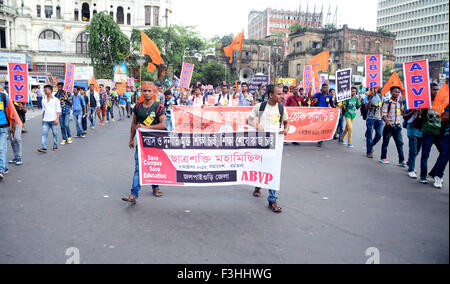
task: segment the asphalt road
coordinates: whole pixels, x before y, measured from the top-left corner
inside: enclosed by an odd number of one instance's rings
[[[119,199],[129,193],[134,167],[133,151],[127,148],[130,121],[111,124],[89,132],[88,137],[44,155],[37,152],[41,134],[39,112],[31,112],[29,116],[37,116],[26,123],[29,133],[23,135],[24,165],[10,167],[10,172],[0,186],[0,263],[66,263],[68,248],[78,248],[81,263],[254,263],[263,264],[306,263],[365,263],[369,257],[365,255],[367,248],[378,248],[381,263],[449,263],[449,185],[447,168],[444,189],[436,190],[430,185],[422,185],[407,176],[407,171],[394,165],[385,166],[365,157],[364,135],[365,127],[362,120],[358,119],[355,125],[354,141],[355,149],[348,149],[334,142],[327,142],[322,149],[312,145],[287,145],[284,150],[282,177],[279,205],[283,207],[283,213],[278,215],[267,209],[266,190],[260,199],[252,197],[252,188],[246,186],[205,188],[161,188],[165,195],[162,199],[153,198],[150,188],[144,188],[139,203],[135,206],[124,203]],[[392,161],[398,161],[393,140],[388,157]],[[437,156],[435,148],[429,161],[432,166]],[[381,143],[376,148],[375,154],[379,158]]]

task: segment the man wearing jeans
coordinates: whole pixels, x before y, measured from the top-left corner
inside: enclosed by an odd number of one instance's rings
[[[378,89],[372,88],[369,96],[364,99],[364,103],[365,107],[368,111],[366,123],[367,130],[365,135],[366,137],[366,149],[368,158],[373,159],[374,148],[377,143],[381,140],[383,131],[382,111],[383,101]],[[375,129],[375,137],[373,137],[373,132]]]
[[[42,102],[43,106],[43,113],[42,118],[43,116],[42,131],[42,147],[38,149],[38,152],[47,153],[47,142],[48,136],[50,129],[52,130],[54,142],[53,150],[56,151],[58,148],[58,124],[61,113],[61,108],[60,101],[52,95],[53,86],[47,84],[44,88],[45,97]]]
[[[442,136],[441,144],[441,151],[437,161],[429,176],[435,179],[434,188],[443,188],[443,182],[444,172],[448,162],[449,162],[449,156],[450,136],[450,132],[449,115],[450,109],[447,107],[441,117],[442,126],[441,131],[441,138]]]
[[[383,119],[386,124],[383,133],[383,139],[382,152],[380,162],[383,164],[389,164],[389,161],[387,159],[387,154],[389,143],[392,136],[396,145],[399,158],[399,163],[397,164],[401,167],[406,167],[407,164],[405,160],[403,149],[403,145],[402,130],[403,130],[402,123],[403,112],[402,101],[398,98],[400,98],[401,91],[400,87],[393,86],[390,91],[392,96],[388,103],[385,104],[383,108]]]
[[[89,103],[90,111],[89,119],[91,123],[91,129],[94,130],[96,121],[97,110],[100,106],[100,98],[98,93],[94,90],[95,86],[94,84],[90,84],[89,89],[89,90],[86,95],[87,95],[89,99]]]
[[[86,114],[85,109],[85,102],[84,98],[80,95],[79,91],[79,87],[74,87],[74,94],[72,99],[73,105],[73,114],[76,124],[77,137],[80,138],[84,138],[86,137],[83,132],[82,123],[82,119],[85,115]]]
[[[60,82],[57,86],[58,86],[58,91],[55,96],[56,98],[60,100],[61,107],[62,113],[59,119],[62,134],[62,138],[61,145],[65,145],[67,143],[72,145],[72,137],[70,127],[70,117],[72,105],[72,99],[70,93],[64,91],[64,83]]]

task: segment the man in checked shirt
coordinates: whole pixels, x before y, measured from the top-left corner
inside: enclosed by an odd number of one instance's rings
[[[390,100],[384,104],[383,108],[382,119],[385,123],[383,134],[383,138],[382,151],[380,162],[383,164],[389,164],[389,161],[387,159],[387,153],[389,144],[391,137],[393,137],[396,145],[399,158],[398,166],[402,167],[406,167],[407,163],[406,163],[403,150],[402,125],[403,106],[403,102],[401,98],[401,91],[400,87],[393,86],[390,90],[392,96]]]

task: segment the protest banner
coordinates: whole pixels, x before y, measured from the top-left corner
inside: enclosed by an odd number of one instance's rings
[[[188,89],[190,85],[193,73],[194,68],[194,64],[187,63],[183,63],[183,67],[182,69],[180,82],[179,84],[180,88],[183,88]]]
[[[302,86],[304,89],[306,94],[308,94],[310,90],[314,91],[314,85],[313,70],[311,65],[307,65],[304,67],[303,76],[303,86]]]
[[[204,108],[180,106],[173,106],[172,119],[174,129],[178,132],[186,132],[190,133],[207,132],[214,133],[221,132],[244,131],[253,130],[253,128],[246,123],[253,107],[204,107]],[[339,115],[339,109],[325,108],[309,108],[287,107],[290,126],[289,133],[284,139],[289,142],[316,142],[329,140],[333,139],[333,135],[337,127]]]
[[[281,167],[284,136],[274,132],[244,132],[222,133],[179,133],[138,129],[138,146],[140,185],[150,185],[154,184],[170,186],[200,186],[205,187],[235,185],[246,185],[280,190]]]
[[[114,81],[117,83],[127,83],[128,78],[127,73],[127,63],[125,62],[120,62],[114,65]]]
[[[9,95],[14,102],[18,102],[27,103],[29,102],[29,87],[28,68],[28,64],[14,63],[8,63],[9,90]]]
[[[87,81],[91,79],[94,75],[94,71],[93,67],[75,67],[75,72],[74,81],[83,81],[83,80]]]
[[[131,87],[135,87],[135,82],[134,78],[128,78],[128,86]]]
[[[383,82],[382,78],[383,72],[382,68],[383,64],[382,59],[382,55],[366,55],[365,58],[366,81],[366,88],[382,88],[383,86]]]
[[[351,98],[352,76],[352,69],[350,68],[351,69],[340,70],[336,71],[336,96],[337,102],[342,102]]]
[[[67,63],[66,62],[65,72],[64,91],[66,92],[73,93],[74,81],[75,72],[75,68],[73,64]]]
[[[408,109],[430,109],[432,104],[431,100],[430,83],[429,75],[428,60],[422,60],[418,61],[406,62],[403,65],[406,94],[406,97]]]
[[[282,84],[284,86],[296,86],[297,84],[297,80],[294,78],[276,78],[274,82],[276,84]]]

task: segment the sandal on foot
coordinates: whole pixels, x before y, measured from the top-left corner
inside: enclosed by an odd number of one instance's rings
[[[155,197],[159,197],[158,198],[163,196],[163,193],[159,190],[161,189],[155,189],[153,190],[153,194]]]
[[[275,202],[269,202],[268,208],[270,209],[275,213],[280,213],[282,212],[282,208],[277,206],[277,203]]]
[[[257,188],[259,187],[255,188],[253,195],[255,197],[261,197],[261,188]]]
[[[132,195],[131,195],[127,197],[123,197],[122,200],[126,202],[133,203],[137,203],[137,201],[136,197],[135,197]]]

